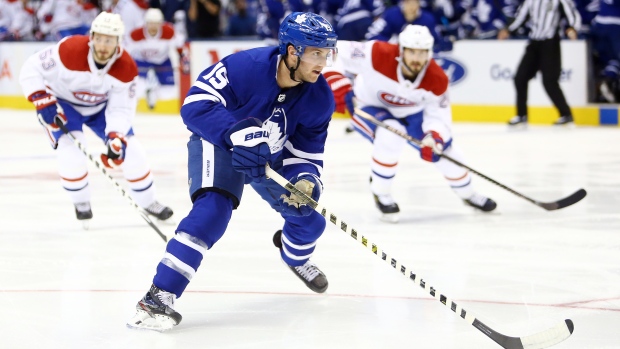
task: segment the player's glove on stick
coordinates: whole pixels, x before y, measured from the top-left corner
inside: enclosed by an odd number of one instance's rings
[[[290,179],[289,182],[293,183],[295,187],[316,201],[318,201],[323,189],[322,183],[318,176],[310,173],[301,173]],[[288,215],[300,217],[310,215],[314,210],[313,208],[303,201],[303,199],[292,193],[288,195],[283,193],[279,199],[279,203],[282,209],[281,212]]]
[[[352,116],[353,114],[353,103],[352,103],[354,94],[352,88],[352,84],[350,79],[342,74],[334,71],[324,72],[324,77],[325,77],[333,93],[334,98],[336,106],[335,112],[344,114],[347,109]]]
[[[235,170],[241,172],[250,177],[256,182],[265,177],[265,167],[271,159],[271,153],[270,148],[267,142],[269,138],[269,132],[262,128],[262,123],[259,119],[253,118],[248,118],[240,121],[233,125],[225,135],[225,139],[228,145],[232,147],[232,165]]]
[[[431,162],[436,162],[439,160],[444,148],[444,142],[442,138],[436,131],[431,131],[427,132],[421,142],[420,155],[423,160]]]
[[[127,141],[125,137],[120,133],[114,132],[110,132],[107,137],[107,154],[101,154],[101,160],[105,167],[110,168],[116,168],[120,166],[124,161],[126,153]]]
[[[53,132],[60,130],[58,123],[65,125],[67,124],[67,119],[61,107],[57,103],[56,97],[44,91],[38,91],[31,94],[27,99],[32,102],[36,109],[39,122]]]

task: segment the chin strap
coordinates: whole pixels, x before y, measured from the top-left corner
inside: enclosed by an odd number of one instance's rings
[[[295,68],[290,68],[287,62],[288,52],[283,58],[285,66],[286,66],[290,73],[290,79],[296,82],[301,82],[303,81],[296,80],[294,75],[295,75],[296,70],[299,68],[300,62],[300,57],[297,56],[297,63],[295,67]]]

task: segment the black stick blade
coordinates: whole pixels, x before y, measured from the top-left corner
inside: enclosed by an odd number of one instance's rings
[[[588,194],[584,189],[580,189],[568,197],[559,200],[555,202],[548,203],[536,202],[537,205],[547,210],[557,210],[574,204],[582,200]]]

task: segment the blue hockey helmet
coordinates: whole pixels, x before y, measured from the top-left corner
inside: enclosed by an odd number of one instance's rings
[[[287,54],[287,46],[292,43],[299,55],[303,54],[306,47],[310,46],[314,47],[336,49],[337,36],[331,24],[324,18],[318,14],[306,12],[293,12],[284,19],[280,26],[278,38],[279,38],[279,51],[281,55]]]

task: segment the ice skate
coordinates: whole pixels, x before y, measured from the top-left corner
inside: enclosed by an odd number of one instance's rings
[[[136,304],[136,313],[132,319],[127,323],[127,327],[134,329],[138,329],[151,330],[161,332],[169,330],[180,323],[182,319],[181,315],[173,309],[176,296],[172,293],[160,289],[153,284],[150,289],[142,299]]]
[[[562,116],[557,120],[555,121],[553,125],[556,126],[574,127],[574,120],[572,116]]]
[[[89,202],[82,202],[84,203],[80,203],[74,204],[76,217],[78,220],[82,222],[82,225],[85,230],[88,230],[90,221],[92,219],[93,215],[90,204]]]
[[[285,264],[290,270],[305,283],[306,286],[316,293],[324,293],[328,287],[328,282],[324,273],[312,262],[309,259],[304,265],[295,267]],[[282,242],[281,240],[282,230],[278,230],[274,235],[273,239],[274,245],[280,249],[282,249]]]
[[[517,129],[526,128],[528,123],[527,116],[513,116],[508,122],[508,126],[513,129]]]
[[[383,221],[391,223],[397,223],[399,220],[399,214],[400,210],[398,205],[393,199],[391,195],[379,195],[373,194],[376,206],[381,211],[382,215],[380,219]]]
[[[495,210],[497,206],[496,202],[491,199],[481,195],[477,194],[473,194],[469,199],[464,199],[465,204],[471,206],[484,212],[489,212]]]
[[[157,201],[156,201],[153,203],[144,209],[148,212],[147,213],[155,217],[159,220],[161,221],[165,221],[168,223],[169,218],[173,215],[173,210],[168,207],[161,204]]]
[[[151,90],[153,89],[150,89],[146,90],[146,99],[148,106],[149,110],[153,110],[155,108],[156,100],[156,96],[155,91]]]

